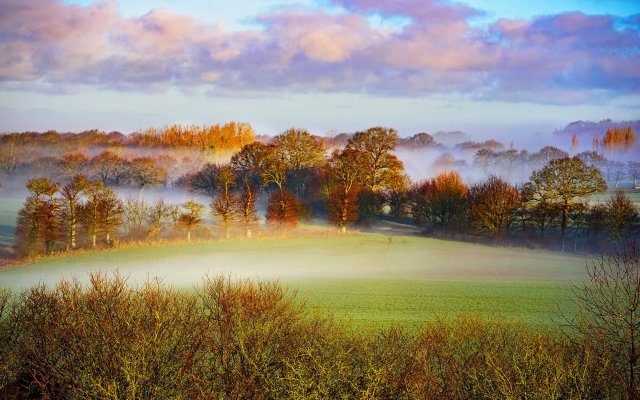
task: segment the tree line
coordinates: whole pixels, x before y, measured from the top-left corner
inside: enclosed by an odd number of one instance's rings
[[[227,151],[237,149],[255,140],[255,132],[252,126],[246,123],[232,121],[224,124],[204,125],[183,125],[177,124],[165,126],[161,128],[146,128],[125,135],[117,131],[105,132],[94,129],[78,133],[61,133],[53,130],[45,132],[16,132],[0,136],[0,144],[12,146],[60,146],[69,148],[88,147],[126,146],[143,147],[170,147],[174,148],[185,147],[193,148],[203,151]]]
[[[265,220],[268,225],[283,228],[292,228],[311,215],[324,216],[343,233],[354,223],[369,223],[381,217],[411,220],[431,234],[458,234],[470,237],[513,238],[540,242],[573,239],[573,245],[598,243],[638,234],[638,207],[621,191],[602,203],[588,202],[591,195],[606,191],[607,185],[600,169],[598,154],[585,153],[572,157],[553,147],[540,150],[547,164],[532,173],[528,182],[516,186],[494,175],[469,186],[456,171],[443,172],[430,179],[412,183],[404,171],[403,164],[394,153],[398,143],[397,131],[388,128],[376,127],[357,133],[348,139],[344,147],[328,152],[323,141],[302,129],[291,129],[276,136],[268,143],[254,142],[244,145],[227,164],[206,164],[198,170],[181,176],[174,184],[210,198],[209,208],[221,235],[230,238],[232,231],[242,230],[248,238],[258,225],[257,205],[259,199],[266,198]],[[79,220],[93,248],[99,231],[104,233],[102,243],[109,243],[112,238],[154,238],[166,220],[172,219],[173,226],[186,229],[188,238],[200,226],[205,205],[193,201],[180,205],[157,204],[141,206],[146,212],[134,211],[135,201],[129,198],[125,204],[109,186],[134,181],[139,188],[165,182],[166,172],[153,158],[127,159],[104,150],[90,160],[77,154],[66,155],[57,165],[63,183],[47,178],[34,178],[26,184],[30,192],[18,219],[18,248],[47,253],[60,248],[76,248],[74,233]],[[70,175],[79,170],[87,170],[89,175]]]

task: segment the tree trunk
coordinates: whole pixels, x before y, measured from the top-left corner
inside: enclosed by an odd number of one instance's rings
[[[76,248],[76,222],[77,224],[76,218],[75,207],[70,207],[71,216],[70,227],[70,236],[71,248],[74,249]]]
[[[190,243],[191,239],[191,232],[189,229],[187,232],[187,241],[189,241]]]
[[[96,239],[97,235],[95,233],[93,234],[92,235],[92,247],[95,248],[96,246]]]
[[[563,211],[562,218],[561,234],[563,242],[564,244],[564,240],[565,238],[567,225],[568,221],[569,204],[566,200],[565,202],[562,211]]]

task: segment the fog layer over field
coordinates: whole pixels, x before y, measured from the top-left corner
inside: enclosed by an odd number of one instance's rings
[[[189,245],[119,249],[48,259],[25,266],[0,272],[0,285],[20,289],[42,282],[53,285],[62,277],[76,277],[86,282],[89,271],[109,272],[116,270],[129,277],[131,283],[141,283],[150,276],[160,276],[166,282],[179,287],[191,287],[200,283],[204,275],[227,274],[235,278],[276,279],[286,281],[341,279],[398,279],[444,281],[511,282],[553,282],[564,283],[584,279],[584,258],[560,255],[551,252],[492,247],[408,236],[388,236],[377,233],[342,237],[270,239],[245,241],[239,240],[194,243]]]

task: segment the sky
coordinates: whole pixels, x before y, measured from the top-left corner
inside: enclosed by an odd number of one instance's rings
[[[146,127],[179,123],[214,124],[233,120],[251,123],[260,134],[276,134],[294,126],[319,134],[356,131],[379,125],[396,128],[402,136],[425,132],[461,130],[479,137],[503,136],[523,137],[560,128],[573,120],[640,120],[640,0],[509,0],[472,0],[453,2],[442,0],[249,0],[228,1],[208,0],[104,0],[0,0],[0,132],[35,130],[81,131],[88,129],[129,132]]]

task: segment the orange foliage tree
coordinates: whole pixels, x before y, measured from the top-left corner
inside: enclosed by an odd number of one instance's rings
[[[462,180],[459,174],[454,171],[441,173],[434,178],[422,182],[414,186],[412,191],[413,215],[417,223],[435,228],[443,228],[448,229],[460,224],[464,221],[467,208],[466,202],[469,191],[468,187]]]
[[[163,146],[176,148],[181,147],[194,148],[204,152],[227,151],[235,150],[239,149],[245,145],[251,143],[255,140],[255,133],[250,124],[232,121],[222,125],[218,124],[201,126],[197,125],[182,125],[176,124],[159,129],[155,128],[150,128],[139,131],[132,134],[130,141],[134,144],[141,146]]]
[[[636,136],[631,127],[626,127],[624,128],[612,128],[607,130],[605,136],[602,140],[602,145],[605,149],[614,151],[619,150],[628,150],[632,149],[635,144],[636,140]]]

